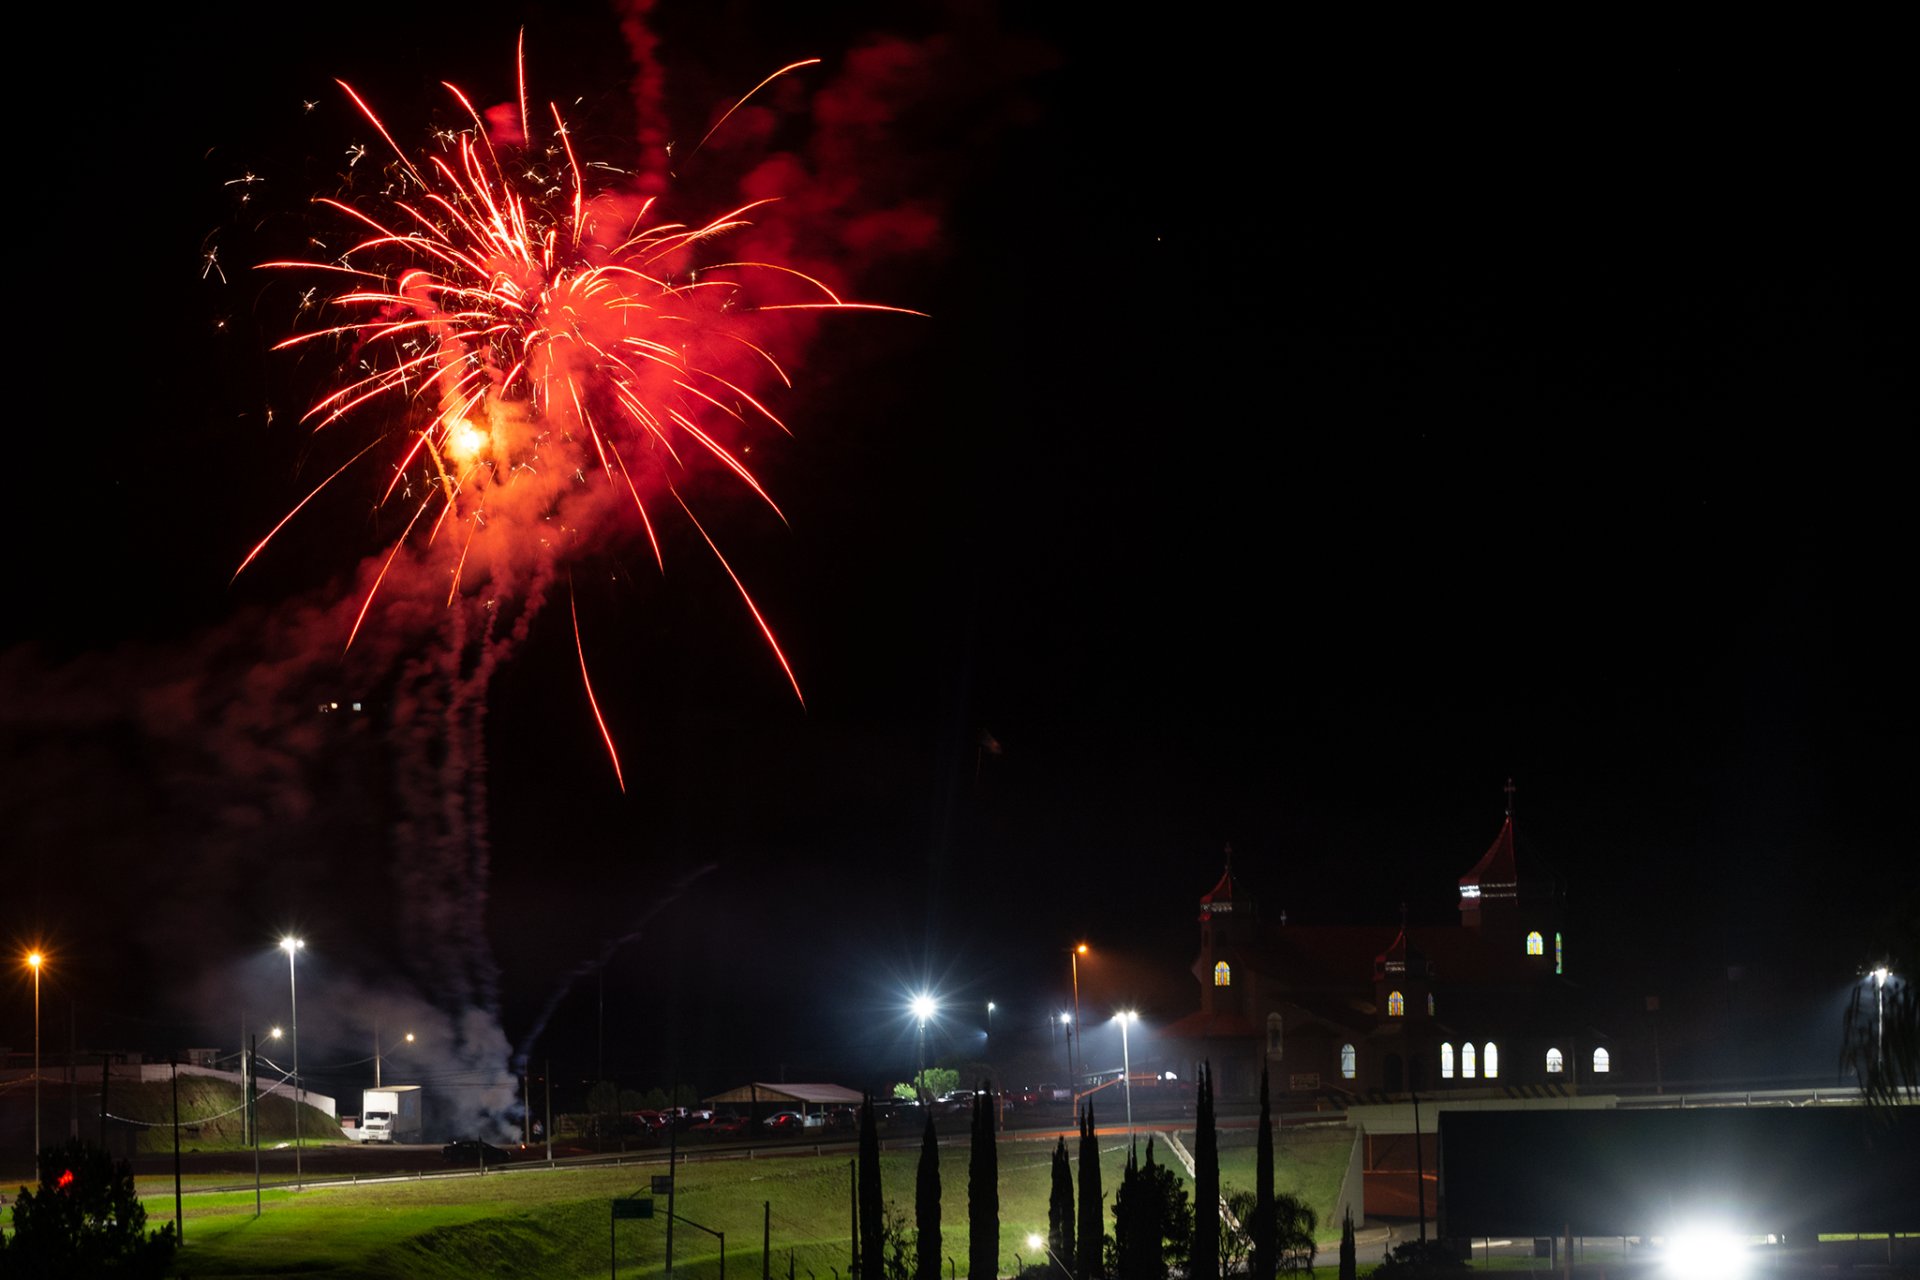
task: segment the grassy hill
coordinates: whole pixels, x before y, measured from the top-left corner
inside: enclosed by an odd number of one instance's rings
[[[233,1082],[183,1073],[178,1080],[182,1151],[238,1150],[247,1146],[243,1122],[244,1091]],[[133,1130],[137,1152],[164,1152],[173,1149],[173,1084],[168,1081],[134,1083],[114,1080],[109,1087],[108,1111]],[[258,1106],[262,1145],[294,1141],[294,1101],[283,1095],[261,1096]],[[336,1120],[312,1105],[301,1104],[301,1140],[310,1144],[345,1140]],[[98,1111],[98,1094],[82,1103],[82,1133],[90,1136],[98,1131],[92,1118]]]

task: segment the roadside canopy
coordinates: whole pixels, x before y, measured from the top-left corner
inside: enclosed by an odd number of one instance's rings
[[[859,1092],[837,1085],[822,1083],[774,1083],[755,1082],[704,1099],[708,1105],[720,1104],[779,1105],[801,1110],[830,1105],[858,1105],[864,1100]]]

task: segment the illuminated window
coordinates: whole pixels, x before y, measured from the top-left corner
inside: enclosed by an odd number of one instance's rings
[[[1400,1017],[1405,1015],[1405,1004],[1403,994],[1398,991],[1394,991],[1389,994],[1388,1001],[1388,1016],[1393,1017]]]
[[[1526,953],[1530,956],[1544,955],[1544,943],[1542,934],[1534,930],[1527,935],[1526,944]]]
[[[1499,1073],[1499,1058],[1497,1046],[1494,1042],[1487,1042],[1484,1047],[1483,1060],[1483,1074],[1485,1078],[1496,1078]]]
[[[1231,986],[1231,974],[1230,967],[1227,962],[1221,961],[1214,966],[1214,986],[1219,987]]]
[[[1436,1011],[1435,996],[1430,992],[1427,998],[1427,1012],[1430,1017],[1435,1015]]]
[[[1475,1046],[1470,1042],[1462,1046],[1461,1060],[1462,1068],[1462,1077],[1467,1078],[1474,1078],[1476,1074],[1476,1055]]]
[[[1593,1055],[1593,1071],[1597,1074],[1608,1073],[1610,1069],[1610,1056],[1606,1048],[1595,1048]]]
[[[1440,1048],[1440,1067],[1442,1079],[1450,1079],[1454,1077],[1454,1049],[1451,1043],[1443,1043]]]
[[[1268,1041],[1267,1050],[1270,1055],[1277,1057],[1282,1055],[1283,1043],[1283,1028],[1281,1015],[1274,1013],[1267,1018],[1267,1037]]]
[[[1353,1044],[1349,1043],[1342,1045],[1340,1052],[1340,1068],[1342,1077],[1350,1080],[1356,1077],[1356,1052]]]
[[[1555,975],[1563,974],[1564,956],[1563,935],[1556,930],[1555,939]]]
[[[1563,1072],[1564,1061],[1561,1051],[1556,1047],[1547,1049],[1546,1058],[1546,1071],[1550,1074],[1559,1074]]]

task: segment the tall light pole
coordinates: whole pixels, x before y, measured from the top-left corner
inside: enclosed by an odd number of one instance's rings
[[[1891,971],[1887,966],[1883,965],[1875,968],[1872,972],[1876,988],[1876,1037],[1875,1058],[1876,1068],[1881,1067],[1883,1060],[1884,1013],[1884,988]],[[37,977],[36,979],[36,1020],[37,1018]],[[36,1054],[37,1050],[37,1030],[36,1032]]]
[[[1134,1146],[1134,1125],[1131,1104],[1131,1084],[1130,1057],[1128,1041],[1128,1026],[1139,1017],[1135,1011],[1123,1011],[1116,1015],[1121,1027],[1123,1046],[1123,1073],[1130,1152]]]
[[[922,993],[914,997],[910,1008],[918,1020],[919,1061],[919,1075],[916,1086],[923,1105],[929,1102],[927,1082],[926,1033],[928,1022],[937,1011],[937,1003],[930,994]]]
[[[996,1003],[990,1000],[986,1005],[986,1049],[989,1060],[991,1057],[991,1046],[992,1018],[996,1008]]]
[[[379,1026],[377,1019],[374,1024],[376,1078],[375,1085],[376,1089],[382,1088],[382,1053]],[[415,1034],[411,1032],[406,1032],[403,1038],[405,1044],[411,1044],[415,1042]]]
[[[1071,1013],[1064,1011],[1059,1016],[1066,1052],[1067,1074],[1070,1096],[1074,1093],[1072,1060],[1074,1028]]]
[[[289,935],[281,938],[280,947],[287,952],[289,963],[292,1067],[294,1088],[294,1114],[296,1134],[296,1185],[303,1185],[301,1119],[300,1111],[301,1101],[297,1021],[297,984],[295,976],[295,955],[304,945],[303,941]]]
[[[41,1090],[40,973],[45,957],[36,950],[28,953],[26,961],[33,974],[34,984],[34,1146],[36,1165],[41,1148]]]
[[[1073,1030],[1077,1038],[1081,1026],[1077,976],[1077,961],[1079,956],[1087,953],[1090,947],[1082,941],[1069,951],[1072,977],[1073,1011]],[[1069,1083],[1077,1102],[1079,1075],[1084,1073],[1084,1046],[1069,1046],[1079,1049],[1079,1072],[1074,1072],[1072,1055],[1070,1052],[1070,1072],[1073,1076]]]

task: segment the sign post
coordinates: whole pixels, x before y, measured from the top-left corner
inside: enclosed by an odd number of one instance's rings
[[[624,1219],[650,1219],[654,1217],[654,1203],[651,1198],[633,1197],[616,1198],[611,1201],[610,1228],[610,1278],[617,1280],[617,1222]]]

